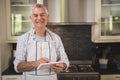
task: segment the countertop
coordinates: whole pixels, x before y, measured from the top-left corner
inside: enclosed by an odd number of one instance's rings
[[[15,72],[14,68],[12,67],[7,68],[4,72],[3,70],[2,75],[22,75],[22,73],[19,73]]]
[[[96,71],[100,73],[101,74],[120,74],[120,69],[119,71],[114,63],[114,65],[112,64],[113,65],[109,65],[108,64],[107,69],[100,69],[99,65],[94,65],[93,67],[95,70]]]

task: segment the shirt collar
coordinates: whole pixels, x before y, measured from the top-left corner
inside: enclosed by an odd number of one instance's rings
[[[51,32],[47,27],[46,30],[46,34],[45,38],[46,36],[46,41],[50,41],[53,40]],[[34,36],[35,36],[35,29],[32,29],[31,31],[31,35]]]

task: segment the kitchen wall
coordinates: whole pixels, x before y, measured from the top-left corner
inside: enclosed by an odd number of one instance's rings
[[[87,26],[81,25],[82,26],[73,25],[69,25],[65,26],[66,25],[62,26],[54,26],[54,32],[58,34],[58,36],[59,34],[63,42],[66,52],[67,53],[70,60],[83,60],[90,59],[92,54],[93,54],[92,50],[94,47],[93,43],[91,41],[91,26],[87,25],[89,26],[85,25]]]
[[[66,52],[67,53],[70,60],[77,60],[92,59],[92,56],[95,54],[97,54],[97,57],[101,57],[101,55],[105,49],[107,49],[109,47],[112,49],[108,52],[108,54],[109,52],[108,57],[111,56],[113,56],[117,54],[119,54],[120,48],[120,43],[95,43],[91,41],[91,25],[67,25],[61,26],[57,25],[59,26],[54,26],[49,28],[51,29],[56,33],[61,36],[61,38],[63,42]]]
[[[108,68],[111,69],[115,69],[116,67],[115,55],[116,56],[120,55],[120,43],[95,43],[91,41],[91,25],[65,25],[59,26],[61,25],[55,25],[57,26],[48,27],[52,30],[59,35],[60,35],[60,36],[62,40],[67,54],[70,61],[75,60],[92,60],[94,65],[98,65],[97,66],[98,69],[99,67],[98,59],[101,58],[103,53],[107,53],[107,56],[105,56],[109,59],[108,64]],[[108,50],[106,49],[110,48],[110,50]],[[95,62],[94,60],[95,58]]]
[[[6,43],[6,22],[5,24],[6,20],[5,15],[6,17],[5,12],[5,0],[0,0],[0,12],[1,10],[0,15],[0,80],[1,80],[1,72],[5,70],[9,65],[9,61],[11,52],[11,48],[10,44]]]

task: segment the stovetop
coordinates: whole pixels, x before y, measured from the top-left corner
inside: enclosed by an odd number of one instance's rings
[[[70,65],[66,71],[63,72],[70,73],[74,73],[87,72],[95,72],[93,68],[92,69],[91,65]]]
[[[62,72],[63,73],[75,73],[79,74],[77,73],[82,74],[87,74],[85,73],[90,74],[96,74],[97,73],[98,75],[98,72],[95,71],[92,66],[92,62],[90,61],[83,61],[85,62],[81,61],[72,61],[74,62],[70,62],[70,65],[67,70]]]
[[[80,61],[74,61],[76,62],[73,61],[69,63],[71,64],[70,65],[67,70],[64,71],[57,74],[58,78],[60,78],[60,80],[74,80],[72,79],[77,80],[99,80],[99,72],[97,72],[92,68],[92,64],[91,61],[84,61],[86,62]]]

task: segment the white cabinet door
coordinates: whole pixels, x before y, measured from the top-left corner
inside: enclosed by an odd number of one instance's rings
[[[43,3],[43,0],[6,0],[6,19],[7,33],[7,42],[14,43],[16,43],[18,36],[19,36],[33,28],[33,24],[31,22],[29,17],[31,12],[31,8],[34,3],[36,3],[36,1],[39,3]]]
[[[120,0],[95,0],[95,5],[96,3],[95,8],[95,16],[96,20],[95,18],[96,23],[97,24],[93,25],[92,30],[92,41],[97,43],[106,42],[120,42],[120,13],[119,15],[120,11]],[[108,2],[103,2],[105,1],[110,1]]]
[[[3,75],[2,78],[2,80],[22,80],[22,75]]]

